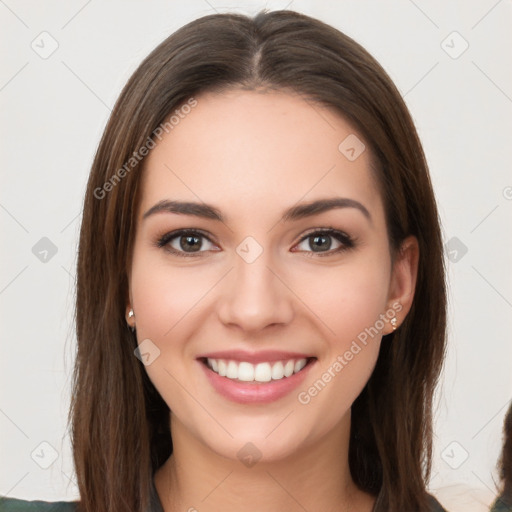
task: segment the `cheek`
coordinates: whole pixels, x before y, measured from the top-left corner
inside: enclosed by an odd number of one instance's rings
[[[168,265],[149,251],[134,252],[130,283],[133,305],[136,316],[136,332],[139,345],[148,339],[156,346],[159,354],[145,369],[149,377],[171,409],[175,411],[190,411],[193,407],[187,394],[183,392],[182,386],[187,382],[187,388],[191,386],[187,379],[195,361],[191,352],[192,348],[187,342],[201,324],[196,320],[201,308],[201,299],[215,283],[214,276],[203,271]]]
[[[137,333],[139,338],[144,337],[153,337],[161,340],[169,336],[175,335],[181,323],[186,324],[193,315],[195,310],[200,307],[201,299],[215,284],[215,276],[205,272],[198,267],[186,269],[181,267],[166,265],[145,254],[135,255],[131,276],[131,289],[133,300],[133,306],[136,313]]]
[[[389,261],[384,258],[377,264],[370,258],[354,259],[351,264],[312,269],[298,273],[293,289],[306,305],[311,312],[307,315],[312,319],[316,318],[318,324],[331,344],[341,348],[359,335],[362,331],[374,325],[378,319],[380,314],[385,312],[388,294],[390,274],[388,265]]]
[[[333,426],[350,407],[364,387],[370,377],[378,357],[382,330],[385,325],[380,317],[386,310],[390,274],[389,270],[390,260],[383,257],[377,265],[374,257],[360,259],[352,264],[328,269],[320,280],[317,272],[316,279],[308,279],[309,285],[302,288],[303,299],[318,316],[317,324],[322,330],[322,346],[320,350],[317,370],[303,385],[297,395],[298,402],[311,414],[323,416],[322,432]]]

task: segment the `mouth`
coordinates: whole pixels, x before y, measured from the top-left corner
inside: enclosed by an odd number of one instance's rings
[[[260,353],[257,357],[230,354],[232,358],[222,357],[198,357],[197,360],[213,390],[223,397],[233,402],[244,404],[261,404],[276,401],[288,395],[304,381],[308,373],[317,361],[317,357],[292,354],[283,355],[275,353],[263,359],[264,354]]]
[[[316,357],[296,358],[292,358],[275,361],[264,361],[256,364],[246,361],[240,361],[231,359],[209,358],[204,357],[199,359],[200,362],[217,375],[241,383],[265,383],[287,379],[294,375],[299,373],[316,359]]]

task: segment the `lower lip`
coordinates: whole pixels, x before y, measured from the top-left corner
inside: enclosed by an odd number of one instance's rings
[[[316,361],[316,358],[307,364],[301,371],[290,376],[279,380],[273,380],[265,383],[249,382],[241,382],[224,377],[222,377],[208,367],[206,364],[199,360],[198,361],[214,389],[220,394],[229,400],[240,403],[267,403],[275,401],[289,394],[303,382],[307,374]]]

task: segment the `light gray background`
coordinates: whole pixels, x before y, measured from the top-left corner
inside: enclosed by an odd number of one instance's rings
[[[512,326],[511,239],[512,199],[511,146],[512,120],[512,2],[503,0],[441,1],[246,1],[199,0],[191,1],[44,1],[0,0],[2,63],[0,68],[1,146],[0,222],[2,237],[0,292],[2,352],[0,372],[0,426],[1,436],[0,494],[29,499],[75,499],[77,495],[66,425],[75,336],[72,323],[76,253],[82,199],[92,158],[112,106],[127,79],[146,54],[178,27],[202,15],[230,11],[254,14],[262,8],[296,10],[330,23],[360,42],[381,62],[404,95],[424,144],[442,217],[450,282],[449,351],[438,399],[432,489],[451,510],[470,510],[459,503],[472,499],[476,508],[491,501],[497,479],[495,468],[500,449],[503,417],[512,395],[512,352],[510,340]],[[41,253],[36,244],[45,236],[57,247],[56,255]],[[53,44],[59,47],[48,57]]]

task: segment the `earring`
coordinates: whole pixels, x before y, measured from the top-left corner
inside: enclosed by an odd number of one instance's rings
[[[128,313],[128,318],[134,318],[134,313],[133,309],[130,309]],[[135,326],[130,326],[128,323],[128,325],[132,332],[136,331],[135,330]]]
[[[391,324],[394,332],[397,328],[397,321],[396,317],[393,317],[390,322],[391,322]]]

